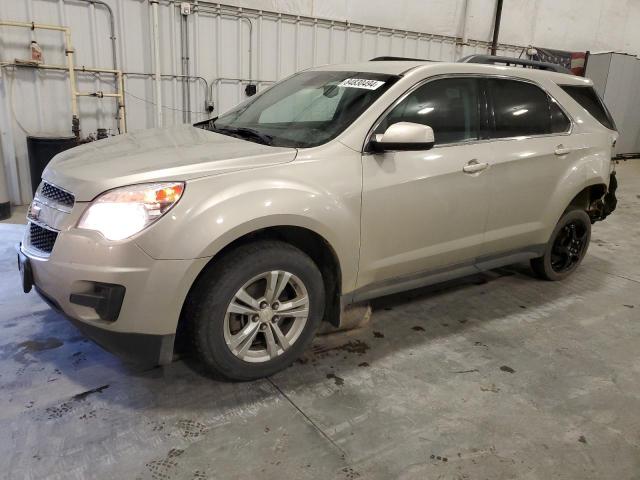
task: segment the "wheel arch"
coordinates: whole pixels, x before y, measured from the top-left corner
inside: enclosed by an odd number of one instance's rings
[[[603,183],[594,183],[585,187],[572,198],[565,211],[570,208],[579,208],[583,209],[589,213],[590,208],[593,203],[604,196],[607,191],[607,185]]]
[[[279,240],[294,246],[302,251],[312,259],[322,274],[326,295],[325,313],[323,321],[338,327],[340,318],[340,297],[342,290],[342,266],[338,255],[332,245],[324,236],[309,228],[301,226],[281,224],[265,227],[243,233],[227,243],[214,254],[200,271],[189,288],[182,305],[177,327],[176,349],[180,349],[183,344],[184,335],[188,321],[185,314],[188,305],[193,299],[198,288],[198,284],[207,270],[215,267],[216,263],[228,253],[245,244],[263,240]]]
[[[552,198],[546,205],[543,217],[544,228],[541,233],[537,238],[537,242],[541,244],[546,244],[559,220],[569,209],[579,208],[587,212],[593,220],[593,216],[590,210],[607,191],[608,186],[604,178],[599,176],[579,181],[575,178],[565,178],[557,188]]]
[[[546,236],[550,235],[553,229],[565,212],[573,208],[579,208],[589,212],[589,208],[596,200],[600,198],[606,193],[608,186],[603,179],[597,177],[581,182],[572,182],[567,178],[565,183],[569,185],[573,183],[573,188],[559,188],[556,192],[555,198],[548,203],[547,209],[544,217],[548,230],[545,234]]]

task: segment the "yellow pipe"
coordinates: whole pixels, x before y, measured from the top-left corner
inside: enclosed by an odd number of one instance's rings
[[[115,74],[117,78],[117,85],[118,93],[106,93],[102,95],[105,97],[117,97],[121,99],[118,113],[119,127],[120,133],[126,133],[126,114],[124,90],[124,76],[121,70],[87,67],[82,66],[80,67],[74,67],[74,72],[99,73]],[[68,67],[63,65],[28,63],[5,62],[0,62],[0,67],[10,66],[28,68],[36,68],[48,70],[68,71]],[[94,96],[93,94],[76,92],[76,96]]]
[[[120,111],[118,112],[119,122],[119,128],[121,133],[125,133],[127,131],[126,118],[125,96],[124,83],[124,76],[121,70],[117,73],[118,89],[122,96],[120,101],[119,106]]]
[[[31,63],[28,62],[24,63],[9,62],[5,61],[6,62],[0,62],[0,66],[11,66],[31,68],[37,68],[68,71],[68,66],[51,64]],[[77,72],[100,73],[118,74],[122,71],[117,70],[101,68],[97,68],[81,66],[74,66],[74,70]]]
[[[71,98],[71,108],[73,119],[79,118],[76,92],[75,75],[73,56],[74,51],[71,45],[71,33],[69,27],[54,25],[11,21],[0,21],[0,26],[20,27],[21,28],[37,29],[59,31],[63,33],[65,45],[65,54],[67,58],[67,68],[69,75]]]
[[[39,29],[60,31],[64,32],[70,29],[64,26],[45,24],[31,23],[27,22],[5,21],[0,20],[0,26],[7,26],[20,27],[32,29]]]
[[[124,84],[122,72],[119,70],[109,69],[87,68],[86,67],[76,68],[74,64],[74,51],[71,41],[71,31],[69,27],[55,25],[12,21],[0,21],[0,26],[4,26],[57,31],[63,32],[65,44],[65,53],[67,57],[67,68],[51,65],[34,65],[34,67],[48,69],[60,69],[67,70],[69,74],[71,97],[71,109],[73,117],[79,118],[77,96],[93,96],[89,94],[82,94],[77,91],[75,73],[77,71],[82,71],[96,73],[110,73],[117,75],[117,88],[120,93],[114,94],[103,94],[103,96],[110,97],[116,97],[121,99],[120,110],[118,113],[119,121],[119,126],[121,133],[126,132],[126,112],[124,104]],[[9,63],[4,62],[0,65],[9,65]]]
[[[65,52],[67,57],[67,61],[69,72],[69,78],[71,93],[71,104],[72,116],[75,118],[79,118],[79,113],[78,109],[76,84],[74,64],[74,60],[73,56],[74,50],[71,44],[71,37],[69,29],[65,29],[64,33],[65,39]]]
[[[80,66],[82,67],[74,67],[74,72],[100,73],[115,74],[117,79],[117,87],[118,93],[107,93],[102,95],[105,97],[116,97],[120,99],[120,102],[118,115],[119,129],[121,133],[126,133],[127,129],[126,122],[126,112],[124,90],[124,76],[121,70],[116,70],[103,68],[99,68]],[[0,67],[11,66],[29,68],[37,68],[51,70],[68,71],[68,66],[48,64],[6,62],[0,62]],[[75,96],[95,96],[90,93],[85,93],[75,92]]]
[[[0,20],[0,26],[4,26],[57,31],[63,32],[65,44],[65,53],[67,57],[67,67],[55,65],[39,64],[32,65],[27,64],[22,65],[13,63],[5,62],[0,63],[0,66],[12,65],[57,70],[68,70],[71,95],[71,109],[73,118],[79,118],[78,104],[77,99],[78,96],[94,96],[87,93],[81,93],[77,91],[75,72],[79,71],[95,73],[110,73],[116,75],[118,93],[114,94],[103,94],[102,97],[110,97],[119,98],[120,102],[118,115],[119,123],[119,129],[121,133],[126,133],[126,111],[124,103],[124,78],[121,70],[107,69],[97,68],[75,67],[73,54],[74,50],[71,44],[71,31],[69,27],[47,24],[10,21],[4,21]]]

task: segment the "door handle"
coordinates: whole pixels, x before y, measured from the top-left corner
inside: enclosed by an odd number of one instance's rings
[[[568,154],[572,151],[572,149],[561,144],[556,147],[555,152],[556,155],[560,156]]]
[[[481,172],[489,167],[489,163],[479,163],[476,159],[472,159],[474,160],[470,160],[463,168],[464,173],[471,173],[469,174]]]

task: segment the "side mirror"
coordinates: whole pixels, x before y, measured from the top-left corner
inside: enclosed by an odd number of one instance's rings
[[[399,151],[414,151],[427,150],[433,147],[435,142],[433,129],[425,125],[409,122],[399,122],[388,127],[384,134],[375,135],[371,138],[370,145],[371,149],[378,152],[394,150]]]

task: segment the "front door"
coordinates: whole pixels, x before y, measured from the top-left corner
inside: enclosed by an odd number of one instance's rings
[[[427,81],[413,90],[393,108],[375,129],[374,134],[383,133],[392,124],[400,121],[419,123],[432,127],[435,135],[435,145],[431,150],[370,153],[363,154],[363,188],[361,226],[361,251],[358,284],[359,288],[463,265],[472,265],[482,243],[488,211],[488,188],[486,172],[491,154],[490,144],[480,142],[481,116],[479,81],[475,78],[454,77]]]

